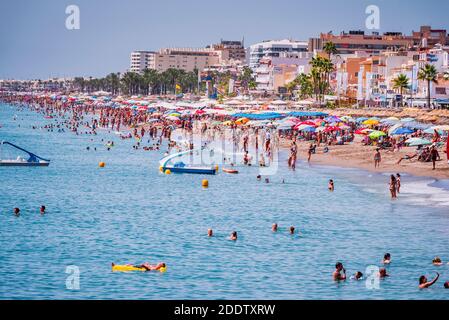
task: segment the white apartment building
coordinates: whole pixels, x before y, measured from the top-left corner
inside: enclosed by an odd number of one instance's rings
[[[155,52],[149,51],[135,51],[131,53],[130,64],[130,70],[131,72],[142,73],[146,69],[150,69],[150,66],[154,65],[154,56]]]
[[[279,57],[282,52],[308,52],[308,41],[298,41],[286,39],[283,40],[274,40],[261,42],[250,46],[249,51],[249,67],[254,70],[259,67],[261,59],[266,58]]]
[[[227,61],[229,58],[229,51],[225,50],[216,50],[212,48],[201,48],[197,49],[189,48],[164,48],[156,52],[146,51],[138,51],[132,52],[131,56],[130,71],[141,73],[146,69],[153,69],[162,72],[170,68],[179,69],[189,72],[193,71],[197,68],[200,72],[212,66],[218,65],[223,61]]]
[[[301,73],[309,73],[311,68],[310,63],[314,53],[306,52],[286,52],[279,52],[279,56],[275,57],[267,57],[260,59],[258,66],[254,69],[254,73],[257,85],[257,90],[264,91],[268,91],[272,92],[276,91],[281,87],[285,87],[288,83],[292,81]]]

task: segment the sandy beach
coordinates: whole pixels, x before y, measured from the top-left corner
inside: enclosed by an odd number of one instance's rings
[[[365,146],[361,144],[361,137],[356,137],[355,141],[350,144],[340,146],[336,145],[329,147],[329,153],[323,153],[324,145],[317,147],[317,153],[311,156],[311,164],[327,165],[339,167],[364,169],[372,172],[387,173],[405,173],[417,176],[424,176],[439,179],[449,179],[449,166],[445,154],[440,153],[441,161],[437,161],[436,170],[432,170],[432,164],[418,161],[414,159],[410,160],[404,160],[399,164],[397,164],[398,160],[408,154],[414,154],[416,147],[405,147],[398,151],[393,152],[381,151],[382,159],[380,168],[375,169],[373,159],[376,148],[375,146]],[[299,159],[307,159],[308,148],[311,142],[298,142]],[[291,140],[281,139],[281,146],[287,148],[291,145]]]

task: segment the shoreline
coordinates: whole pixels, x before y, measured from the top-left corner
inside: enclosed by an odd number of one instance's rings
[[[382,157],[380,168],[375,169],[373,159],[376,147],[372,146],[362,146],[357,138],[353,143],[341,146],[329,146],[329,153],[323,153],[324,146],[317,147],[317,153],[312,155],[310,164],[314,165],[331,166],[337,168],[361,169],[371,173],[388,173],[390,174],[403,173],[418,177],[425,177],[440,180],[449,180],[449,166],[444,154],[440,154],[442,161],[437,161],[436,170],[432,170],[432,164],[416,161],[404,160],[399,164],[395,163],[407,154],[413,154],[416,148],[412,147],[405,147],[399,151],[391,152],[381,151]],[[307,162],[309,142],[297,141],[298,149],[298,159],[303,160]],[[282,138],[280,142],[280,148],[285,150],[289,148],[291,141]]]

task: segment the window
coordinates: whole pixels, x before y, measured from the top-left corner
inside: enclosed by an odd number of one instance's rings
[[[446,87],[436,87],[436,94],[441,95],[446,95]]]

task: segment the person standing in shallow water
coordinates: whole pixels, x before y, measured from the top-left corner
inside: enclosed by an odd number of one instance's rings
[[[378,148],[377,147],[376,152],[374,156],[374,164],[375,168],[376,168],[380,167],[381,157],[380,149]]]
[[[346,271],[341,262],[337,262],[335,266],[336,269],[335,270],[332,275],[334,281],[342,281],[346,280]]]
[[[400,192],[401,184],[401,176],[398,172],[396,175],[396,186],[397,194],[401,193]]]
[[[328,187],[329,191],[333,192],[335,189],[334,185],[334,181],[331,179],[330,178],[328,185]]]
[[[392,175],[391,174],[389,187],[392,200],[397,198],[397,181],[394,175]]]

